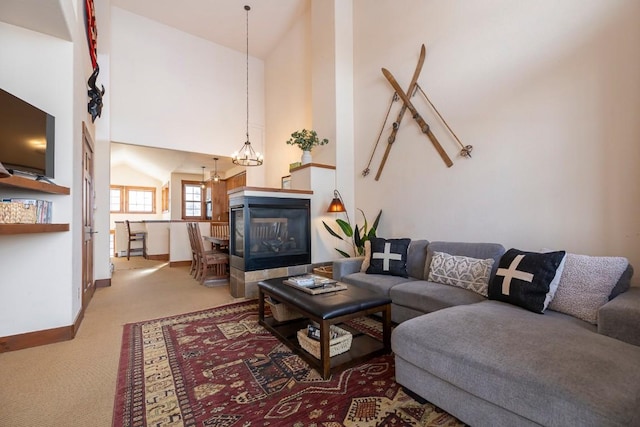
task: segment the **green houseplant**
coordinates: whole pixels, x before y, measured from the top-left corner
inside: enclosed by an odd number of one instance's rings
[[[310,153],[313,147],[325,145],[329,143],[328,139],[322,139],[318,138],[317,132],[313,130],[302,129],[301,131],[292,132],[290,139],[285,142],[289,145],[296,145],[303,151],[302,164],[306,164],[311,162],[311,155]]]
[[[343,241],[350,239],[353,250],[354,257],[364,256],[364,247],[366,241],[376,237],[376,232],[380,219],[382,211],[379,212],[370,228],[368,226],[368,222],[364,212],[360,209],[357,210],[362,214],[364,222],[363,226],[359,226],[356,224],[352,226],[347,215],[347,221],[337,218],[336,222],[341,233],[337,232],[333,229],[323,220],[323,224],[326,230],[333,236]],[[338,253],[347,258],[351,257],[350,254],[338,248],[335,248]],[[341,234],[345,236],[344,238]]]

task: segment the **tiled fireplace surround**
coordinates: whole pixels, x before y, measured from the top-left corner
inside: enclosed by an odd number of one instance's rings
[[[260,281],[268,279],[298,275],[312,272],[312,264],[303,265],[251,271],[247,272],[231,267],[230,272],[230,291],[233,297],[257,298],[258,294],[258,289],[257,285]]]

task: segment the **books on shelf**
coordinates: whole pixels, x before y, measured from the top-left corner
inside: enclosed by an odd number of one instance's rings
[[[318,294],[343,290],[348,288],[346,285],[335,280],[320,276],[311,274],[305,274],[307,275],[293,276],[283,280],[283,283],[313,295]]]

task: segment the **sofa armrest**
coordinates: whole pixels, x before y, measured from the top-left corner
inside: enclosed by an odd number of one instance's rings
[[[364,257],[356,257],[352,258],[345,258],[333,261],[333,280],[339,280],[343,277],[350,274],[355,273],[360,271]]]
[[[640,287],[631,287],[629,290],[619,295],[601,307],[598,312],[598,333],[609,336],[634,345],[640,346]]]

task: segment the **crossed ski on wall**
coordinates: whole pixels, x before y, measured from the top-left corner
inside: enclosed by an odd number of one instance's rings
[[[387,140],[388,143],[375,178],[376,182],[380,178],[382,171],[387,160],[392,146],[395,141],[398,130],[401,122],[407,109],[411,112],[412,116],[417,123],[430,140],[447,167],[451,167],[453,163],[431,130],[429,126],[419,113],[411,101],[410,98],[419,90],[461,147],[460,156],[471,158],[470,154],[473,148],[471,145],[464,146],[443,118],[418,84],[417,81],[423,66],[426,54],[426,49],[423,43],[421,47],[420,56],[415,70],[412,79],[406,92],[405,93],[392,74],[386,69],[382,67],[382,73],[392,86],[395,92],[390,104],[382,129],[370,158],[369,163],[362,173],[364,177],[370,173],[369,168],[382,133],[385,127],[390,111],[392,105],[398,98],[402,99],[403,104],[392,127],[391,133]]]

